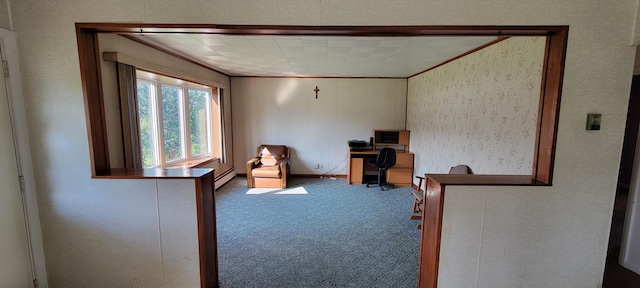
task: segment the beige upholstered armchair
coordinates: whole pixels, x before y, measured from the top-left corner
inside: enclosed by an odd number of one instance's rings
[[[268,145],[262,144],[257,149],[256,156],[247,162],[247,184],[249,188],[286,188],[288,179],[290,172],[290,152],[288,147],[283,145]]]

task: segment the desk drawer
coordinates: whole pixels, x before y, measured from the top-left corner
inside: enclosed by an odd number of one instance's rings
[[[412,184],[413,173],[413,169],[409,168],[400,168],[392,167],[386,171],[386,181],[395,185],[400,186],[408,186]]]
[[[411,169],[413,168],[414,160],[414,154],[412,153],[397,153],[396,156],[396,162],[393,168],[407,168]]]

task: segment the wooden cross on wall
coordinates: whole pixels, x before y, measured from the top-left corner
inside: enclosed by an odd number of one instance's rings
[[[312,91],[315,91],[316,95],[316,99],[318,99],[318,92],[321,90],[316,86],[314,90]]]

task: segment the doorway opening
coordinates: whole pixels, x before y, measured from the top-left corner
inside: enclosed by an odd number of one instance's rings
[[[603,288],[626,287],[640,287],[640,275],[620,265],[619,262],[622,240],[624,236],[624,227],[628,204],[631,185],[633,174],[633,165],[638,142],[637,143],[640,120],[640,114],[636,112],[640,108],[640,58],[636,52],[636,60],[635,69],[634,74],[639,74],[633,76],[628,108],[626,125],[617,186],[612,219],[603,283]]]

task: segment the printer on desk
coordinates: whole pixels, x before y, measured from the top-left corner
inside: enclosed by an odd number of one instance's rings
[[[368,183],[367,178],[370,172],[375,173],[377,178],[377,169],[369,169],[368,161],[376,159],[379,150],[383,148],[394,148],[397,152],[395,165],[387,170],[385,178],[387,183],[391,183],[397,186],[413,186],[414,153],[409,151],[409,145],[410,135],[408,130],[373,130],[372,136],[368,142],[364,140],[349,140],[348,144],[350,148],[348,159],[347,172],[347,184],[357,184]]]
[[[369,142],[362,140],[349,140],[348,143],[349,146],[352,151],[359,151],[370,150],[372,149],[372,145],[371,141]]]

